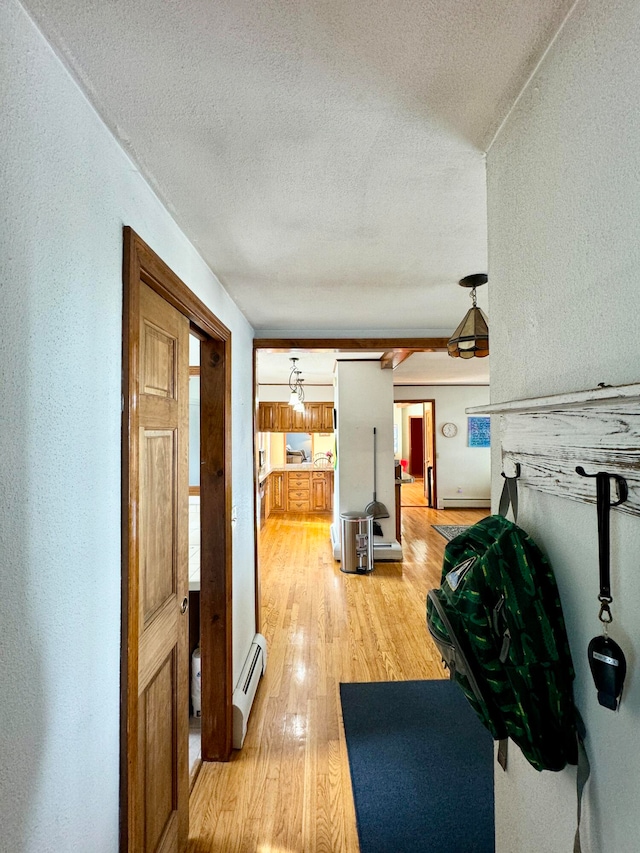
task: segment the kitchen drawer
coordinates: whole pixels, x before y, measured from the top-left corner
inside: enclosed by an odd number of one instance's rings
[[[330,476],[330,472],[326,471],[314,471],[311,475],[313,479],[324,479]]]
[[[292,499],[290,496],[288,503],[288,510],[293,511],[310,512],[310,503],[307,492],[307,500]]]
[[[288,480],[288,489],[309,489],[309,481],[308,474],[306,478],[301,478],[296,476],[295,478],[289,475]]]
[[[291,487],[288,491],[288,497],[289,501],[296,500],[304,500],[309,501],[310,496],[310,492],[309,488],[303,489],[291,489]]]

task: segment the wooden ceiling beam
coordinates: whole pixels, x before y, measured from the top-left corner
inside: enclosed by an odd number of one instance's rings
[[[354,351],[380,350],[386,352],[392,350],[409,350],[413,352],[438,352],[447,350],[448,338],[296,338],[268,339],[254,338],[253,343],[254,349],[262,349],[274,352],[287,352],[294,349],[304,351],[321,350],[330,351],[337,350],[345,352]]]
[[[381,369],[394,369],[416,352],[418,350],[412,349],[393,349],[384,353],[381,358]]]

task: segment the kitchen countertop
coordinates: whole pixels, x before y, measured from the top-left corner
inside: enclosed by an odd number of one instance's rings
[[[267,468],[260,470],[258,476],[260,484],[264,482],[273,471],[287,471],[291,472],[302,471],[310,471],[333,472],[333,466],[318,466],[311,462],[303,463],[289,464]]]
[[[312,470],[317,471],[334,471],[333,466],[318,466],[311,463],[299,463],[280,466],[275,466],[271,468],[265,468],[259,472],[259,482],[263,483],[273,471],[308,471]],[[412,483],[415,482],[415,477],[404,473],[401,478],[396,478],[394,482],[399,485]]]

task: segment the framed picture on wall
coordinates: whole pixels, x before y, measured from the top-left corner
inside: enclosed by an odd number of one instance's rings
[[[468,447],[486,448],[490,447],[490,416],[470,416],[468,419]]]

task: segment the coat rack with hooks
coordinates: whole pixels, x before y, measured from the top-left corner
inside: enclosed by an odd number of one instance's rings
[[[583,392],[513,401],[468,409],[467,414],[491,414],[499,417],[502,469],[507,476],[515,476],[516,465],[520,465],[520,485],[574,500],[594,504],[596,499],[594,486],[576,471],[576,467],[581,466],[598,471],[606,471],[626,481],[628,488],[628,499],[615,508],[620,511],[640,516],[640,384],[611,387],[607,386]]]

